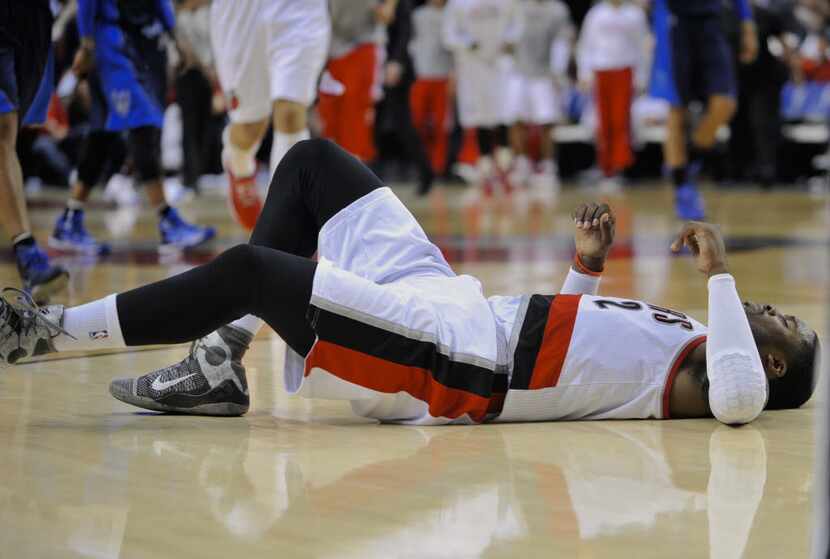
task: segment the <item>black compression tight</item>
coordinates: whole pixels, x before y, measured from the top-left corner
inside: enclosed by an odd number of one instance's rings
[[[181,343],[196,339],[248,313],[264,319],[298,354],[306,355],[314,340],[314,334],[305,318],[317,264],[309,258],[315,253],[319,230],[326,221],[343,208],[382,185],[380,179],[364,165],[331,142],[324,140],[307,140],[296,145],[286,154],[272,178],[267,199],[249,244],[234,247],[207,264],[170,278],[119,294],[117,298],[118,315],[125,341],[128,346]]]

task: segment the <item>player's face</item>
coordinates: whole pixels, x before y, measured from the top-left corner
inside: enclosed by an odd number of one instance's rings
[[[802,320],[792,315],[786,315],[770,304],[760,304],[746,301],[743,303],[749,322],[763,359],[765,350],[774,349],[786,355],[793,355],[804,338],[804,332],[811,331]]]

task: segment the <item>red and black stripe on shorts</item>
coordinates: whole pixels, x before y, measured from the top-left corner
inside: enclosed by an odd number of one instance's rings
[[[478,365],[458,361],[440,352],[435,342],[418,340],[312,305],[309,308],[309,318],[318,338],[305,360],[305,373],[307,377],[313,368],[320,368],[348,382],[383,393],[405,392],[427,404],[431,416],[455,419],[466,414],[475,422],[484,421],[488,414],[499,410],[507,388],[507,376]]]

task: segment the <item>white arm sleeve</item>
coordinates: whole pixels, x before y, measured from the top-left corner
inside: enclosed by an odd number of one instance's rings
[[[597,295],[600,281],[600,277],[581,273],[570,267],[565,281],[560,291],[561,294],[576,294]]]
[[[751,422],[760,414],[766,404],[767,394],[767,381],[758,350],[751,332],[747,317],[737,292],[734,279],[730,274],[718,274],[710,278],[708,283],[709,293],[708,305],[709,313],[708,337],[706,347],[707,374],[709,381],[709,403],[714,416],[724,424],[739,424]]]

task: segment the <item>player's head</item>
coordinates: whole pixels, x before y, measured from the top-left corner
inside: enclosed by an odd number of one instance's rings
[[[788,409],[800,407],[811,397],[817,381],[818,371],[819,343],[817,334],[802,320],[794,316],[782,314],[773,305],[765,305],[744,301],[744,307],[769,381],[770,393],[766,409]]]

